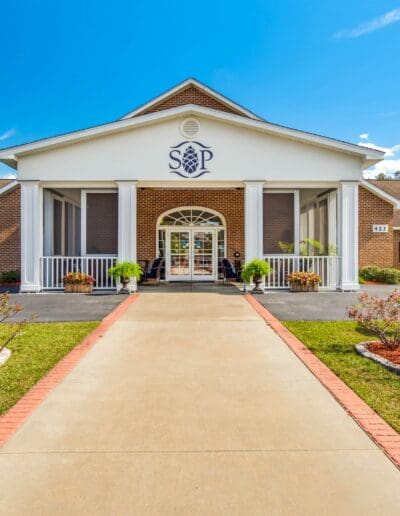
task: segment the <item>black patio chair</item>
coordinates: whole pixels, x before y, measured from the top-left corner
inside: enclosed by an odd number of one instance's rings
[[[224,285],[228,285],[226,284],[231,280],[236,281],[240,280],[239,275],[235,268],[232,264],[228,259],[225,258],[220,261],[221,269],[222,267],[223,281]]]
[[[161,270],[164,263],[164,258],[160,257],[156,258],[148,269],[144,271],[144,273],[142,277],[142,283],[153,283],[157,285],[160,285]]]

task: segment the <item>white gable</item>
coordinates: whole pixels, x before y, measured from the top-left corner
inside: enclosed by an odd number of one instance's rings
[[[192,145],[200,158],[200,144],[209,149],[206,155],[207,172],[194,180],[199,183],[206,181],[240,181],[249,180],[284,181],[322,181],[357,180],[361,178],[362,156],[322,147],[316,145],[261,132],[248,127],[230,124],[220,120],[197,115],[201,129],[194,139],[198,143]],[[114,133],[58,147],[45,149],[39,152],[19,156],[19,180],[65,181],[104,181],[127,180],[158,181],[186,181],[172,169],[178,164],[173,158],[179,158],[179,153],[170,154],[173,148],[189,140],[180,133],[182,117],[155,120],[152,124],[127,129],[123,132]],[[177,149],[184,152],[190,143],[184,143]]]

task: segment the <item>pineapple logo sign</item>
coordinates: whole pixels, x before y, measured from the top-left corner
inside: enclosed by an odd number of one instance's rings
[[[185,178],[197,178],[211,171],[207,169],[207,164],[214,156],[210,148],[197,141],[185,141],[173,147],[169,154],[170,160],[169,164],[170,172]]]

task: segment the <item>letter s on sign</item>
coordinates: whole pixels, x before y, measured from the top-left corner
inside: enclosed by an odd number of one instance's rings
[[[170,161],[169,166],[171,170],[176,170],[180,168],[181,166],[181,161],[180,157],[181,153],[178,149],[174,149],[173,151],[172,149],[169,155],[171,160],[175,161],[177,164],[177,166],[173,166],[173,165]]]

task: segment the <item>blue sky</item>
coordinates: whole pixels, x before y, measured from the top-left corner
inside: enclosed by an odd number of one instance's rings
[[[67,2],[16,0],[2,3],[0,41],[2,60],[0,80],[0,147],[5,147],[113,120],[186,78],[193,76],[272,122],[357,143],[362,142],[387,149],[387,159],[381,170],[400,170],[400,65],[400,1],[315,0],[224,2],[203,0],[199,2],[163,1],[122,1],[84,0]],[[12,170],[0,164],[0,175],[6,176]]]

